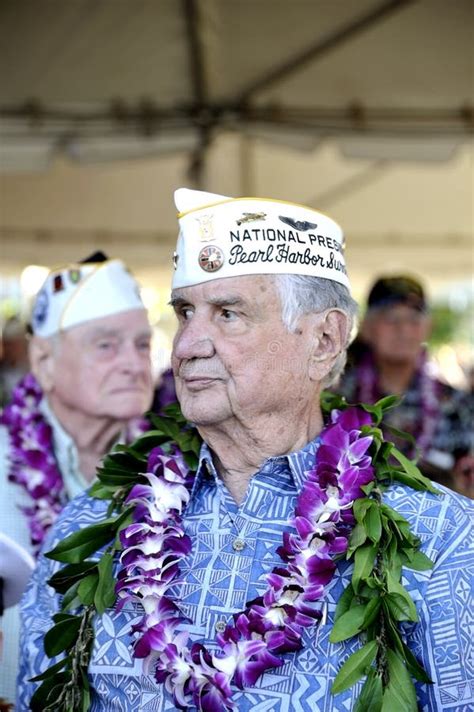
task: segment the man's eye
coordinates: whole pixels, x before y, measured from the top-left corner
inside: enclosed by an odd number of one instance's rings
[[[137,344],[137,348],[142,351],[149,351],[151,347],[151,344],[149,340],[147,340],[145,341],[140,342]]]
[[[225,321],[231,321],[236,320],[237,316],[236,312],[226,309],[222,309],[222,317],[223,317]]]
[[[100,341],[102,342],[98,342],[97,347],[101,350],[107,350],[111,349],[113,345],[112,342],[106,341]]]
[[[182,319],[187,320],[191,319],[194,313],[193,309],[190,307],[182,307],[179,311],[179,315]]]

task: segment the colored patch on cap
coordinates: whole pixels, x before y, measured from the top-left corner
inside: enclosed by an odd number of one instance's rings
[[[199,233],[201,242],[208,242],[214,240],[213,221],[213,214],[204,214],[204,215],[197,217],[196,220],[199,226]]]
[[[224,263],[224,254],[220,248],[216,246],[209,246],[203,248],[200,252],[198,257],[199,265],[205,272],[215,272],[219,270]]]
[[[49,300],[48,295],[45,289],[42,289],[37,295],[34,306],[32,314],[32,321],[33,329],[42,325],[46,320],[48,314],[49,306]]]
[[[76,284],[80,281],[81,277],[81,273],[79,269],[70,269],[68,272],[69,280],[70,280],[72,284]]]
[[[63,279],[61,274],[58,274],[54,276],[53,281],[53,293],[56,293],[64,290],[64,284]]]

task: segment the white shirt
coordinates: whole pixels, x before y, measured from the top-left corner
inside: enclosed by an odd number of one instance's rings
[[[9,455],[10,451],[9,433],[5,426],[0,426],[0,532],[5,533],[32,554],[32,549],[27,521],[20,508],[31,503],[30,497],[21,486],[8,480],[10,469]],[[40,410],[52,428],[54,452],[63,480],[68,499],[71,499],[88,487],[90,483],[79,470],[79,455],[74,441],[61,425],[53,413],[46,400],[44,398],[40,405]],[[19,624],[19,605],[6,610],[0,621],[0,626],[3,633],[3,654],[0,660],[0,696],[12,702],[15,698],[16,677],[18,666]]]

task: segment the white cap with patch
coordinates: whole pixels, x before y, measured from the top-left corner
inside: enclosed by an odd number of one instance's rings
[[[114,259],[104,261],[76,263],[51,271],[36,297],[32,311],[31,326],[34,334],[45,338],[90,320],[132,310],[145,308],[141,299],[138,285],[121,260]]]
[[[189,286],[221,278],[255,274],[294,274],[315,276],[339,282],[349,288],[349,282],[345,268],[343,234],[338,224],[324,214],[305,206],[283,201],[261,198],[232,198],[211,193],[181,188],[174,193],[180,228],[177,248],[174,258],[175,269],[172,286],[176,288]]]

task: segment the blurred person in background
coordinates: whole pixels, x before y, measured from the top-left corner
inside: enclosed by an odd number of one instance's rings
[[[152,406],[151,409],[154,413],[161,413],[166,406],[176,402],[177,400],[174,377],[172,369],[168,368],[162,372],[155,387]]]
[[[429,308],[422,285],[413,277],[403,275],[382,277],[373,284],[367,299],[367,310],[357,338],[350,351],[348,366],[336,390],[350,402],[375,402],[386,395],[395,394],[403,397],[402,402],[390,411],[385,421],[392,427],[409,433],[416,443],[416,452],[413,442],[399,438],[395,432],[385,433],[408,457],[419,456],[419,466],[425,475],[472,497],[474,493],[472,442],[472,416],[468,394],[455,389],[435,376],[428,360],[428,353],[425,345],[431,330]]]
[[[132,441],[146,426],[142,416],[150,406],[152,395],[150,348],[151,332],[146,310],[140,298],[138,285],[121,260],[110,260],[102,253],[97,253],[86,260],[52,271],[36,297],[32,313],[29,349],[31,370],[14,389],[12,399],[0,417],[0,530],[34,554],[38,551],[48,530],[67,501],[88,487],[104,454],[118,441]],[[0,672],[0,695],[13,699],[17,660],[18,632],[18,611],[17,607],[8,609],[4,619],[5,657]]]
[[[3,662],[4,654],[3,637],[1,627],[1,620],[5,610],[15,605],[19,602],[23,591],[34,568],[34,560],[28,552],[9,537],[0,532],[0,667]],[[13,706],[0,693],[0,712],[13,712]]]
[[[19,317],[15,316],[7,320],[2,330],[1,337],[2,344],[0,366],[0,406],[4,406],[10,399],[15,386],[28,371],[28,352],[27,335],[25,326]]]

